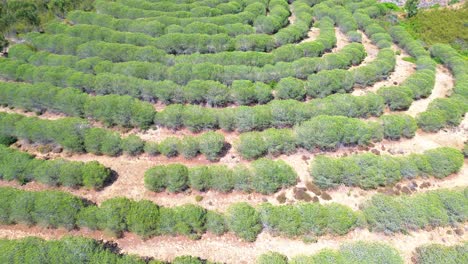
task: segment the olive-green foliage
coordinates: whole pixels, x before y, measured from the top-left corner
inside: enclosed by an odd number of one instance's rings
[[[464,8],[456,9],[441,8],[435,9],[429,9],[416,13],[418,14],[405,21],[405,23],[414,34],[420,39],[430,45],[440,43],[450,44],[454,48],[466,56],[467,48],[467,30],[462,26],[468,12],[466,6]]]
[[[62,160],[44,160],[36,159],[32,156],[4,146],[0,146],[0,164],[2,164],[0,171],[0,178],[10,181],[15,180],[24,183],[34,180],[53,186],[60,185],[71,187],[86,186],[84,187],[97,189],[101,188],[110,177],[111,173],[109,169],[94,161],[86,163]]]
[[[430,103],[426,111],[421,113],[417,116],[418,126],[425,131],[431,132],[435,132],[445,127],[451,126],[455,126],[459,125],[466,111],[466,100],[462,97],[453,97],[449,98],[440,98],[436,99]]]
[[[188,169],[186,166],[179,164],[171,164],[169,165],[157,166],[150,169],[145,173],[145,186],[149,189],[155,191],[160,191],[166,189],[170,192],[179,192],[183,190],[188,187]]]
[[[311,167],[311,174],[316,184],[323,188],[332,188],[342,184],[349,186],[358,186],[364,188],[376,188],[380,186],[385,186],[393,184],[399,181],[403,178],[412,178],[420,176],[433,176],[439,178],[443,178],[460,170],[463,164],[463,154],[458,150],[445,147],[425,151],[423,154],[413,154],[403,157],[395,157],[384,155],[380,156],[370,153],[353,155],[341,158],[331,158],[324,156],[317,156],[314,160]]]
[[[205,155],[208,160],[213,161],[217,160],[217,159],[221,153],[224,147],[225,139],[223,135],[219,133],[213,132],[207,132],[198,137],[199,147],[201,153]]]
[[[357,226],[358,214],[352,211],[351,209],[341,205],[333,204],[324,206],[319,204],[306,203],[297,205],[286,205],[274,206],[265,202],[259,209],[261,220],[267,230],[274,233],[293,237],[301,235],[321,235],[327,233],[344,235]],[[327,219],[335,219],[335,221],[330,221]]]
[[[297,143],[302,147],[309,150],[312,150],[316,148],[325,149],[336,149],[341,144],[349,144],[366,145],[373,141],[381,139],[380,127],[374,123],[370,122],[364,122],[358,119],[335,116],[318,116],[295,127],[295,132]]]
[[[135,135],[130,135],[122,140],[122,148],[125,153],[132,156],[138,155],[142,153],[144,149],[145,144],[143,140],[139,137]]]
[[[386,233],[404,232],[411,230],[420,229],[429,226],[442,226],[459,222],[465,222],[468,218],[468,202],[465,194],[466,190],[438,190],[424,193],[416,194],[412,196],[402,196],[394,197],[382,195],[376,195],[364,206],[363,211],[371,230],[382,231]]]
[[[265,253],[263,254],[258,257],[256,261],[257,264],[288,264],[288,259],[286,256],[276,252],[271,252],[271,251],[267,253]]]
[[[120,248],[112,249],[102,241],[76,236],[66,236],[58,240],[45,240],[34,237],[30,237],[14,240],[10,240],[4,239],[0,240],[0,262],[16,264],[25,263],[49,263],[53,264],[66,263],[100,262],[104,261],[107,263],[123,263],[142,264],[147,263],[139,257],[131,255],[122,255],[115,252],[120,252]]]
[[[239,203],[229,206],[227,213],[226,218],[229,230],[233,231],[236,235],[243,239],[247,241],[254,241],[259,233],[261,232],[262,228],[260,217],[259,213],[252,207],[246,203]]]
[[[446,246],[438,244],[430,244],[422,246],[416,248],[415,256],[417,264],[428,264],[443,263],[452,264],[461,263],[465,262],[468,257],[468,243],[462,243],[462,244],[450,246]]]
[[[278,99],[289,99],[300,100],[298,101],[304,100],[306,92],[304,88],[304,85],[302,81],[289,77],[287,78],[281,79],[278,83],[276,87],[276,94],[275,94]]]
[[[260,159],[253,162],[251,168],[241,166],[231,169],[223,165],[199,166],[188,168],[181,164],[174,164],[166,166],[162,165],[151,168],[145,173],[145,184],[148,189],[157,192],[161,191],[169,187],[169,179],[174,178],[181,178],[180,173],[175,173],[167,168],[170,166],[177,166],[178,171],[182,171],[184,181],[189,187],[199,191],[216,190],[222,192],[228,192],[233,190],[248,191],[253,191],[265,194],[270,194],[275,192],[282,188],[291,186],[296,183],[297,175],[293,169],[283,161],[275,161],[267,159]]]
[[[401,137],[410,138],[414,137],[417,127],[416,121],[411,116],[407,115],[398,114],[396,115],[385,115],[380,118],[382,123],[384,139],[385,138],[393,140],[397,140],[401,138]]]
[[[316,98],[322,98],[334,93],[345,93],[350,92],[354,84],[354,79],[351,73],[348,71],[340,69],[335,69],[337,70],[323,71],[316,74],[308,76],[308,80],[305,84],[308,96]]]
[[[413,94],[412,90],[407,87],[403,86],[392,86],[388,87],[381,87],[376,93],[384,98],[385,102],[392,111],[397,110],[405,110],[409,108],[413,101]]]

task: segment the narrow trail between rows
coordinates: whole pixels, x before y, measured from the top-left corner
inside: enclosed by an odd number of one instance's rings
[[[435,85],[430,96],[424,99],[417,100],[412,103],[410,107],[405,113],[414,117],[418,114],[425,111],[430,103],[437,98],[443,98],[451,94],[454,84],[454,79],[451,73],[446,67],[441,65],[437,65],[436,72]]]
[[[452,245],[462,243],[468,239],[468,231],[461,235],[455,234],[453,227],[442,227],[431,230],[422,230],[411,232],[407,235],[399,234],[388,236],[381,233],[374,233],[364,229],[357,229],[344,236],[325,236],[319,237],[316,243],[307,244],[299,240],[280,237],[274,237],[263,231],[254,243],[250,243],[241,241],[231,233],[219,237],[211,234],[206,234],[199,240],[191,240],[185,237],[178,236],[174,237],[166,236],[155,237],[145,241],[133,234],[125,234],[123,238],[117,239],[107,236],[101,231],[52,229],[37,227],[28,227],[21,225],[6,226],[0,224],[0,237],[10,239],[21,238],[33,235],[46,239],[56,239],[68,235],[80,235],[100,240],[114,240],[122,250],[123,253],[136,254],[142,256],[148,256],[163,260],[172,260],[175,256],[186,255],[193,255],[213,261],[217,261],[230,264],[246,263],[254,263],[257,256],[270,251],[279,252],[289,257],[293,257],[302,254],[312,255],[323,249],[337,249],[344,243],[359,241],[374,242],[385,242],[396,248],[404,258],[406,263],[411,263],[411,258],[415,248],[430,243],[440,243],[446,245]],[[466,223],[460,225],[466,229]]]

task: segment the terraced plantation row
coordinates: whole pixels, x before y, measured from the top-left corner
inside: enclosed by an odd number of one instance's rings
[[[425,44],[407,27],[404,11],[393,4],[352,0],[106,0],[70,1],[66,4],[2,3],[0,27],[10,43],[0,60],[0,263],[279,263],[464,263],[467,257],[468,175],[466,157],[468,153],[468,67],[466,57],[447,44]]]

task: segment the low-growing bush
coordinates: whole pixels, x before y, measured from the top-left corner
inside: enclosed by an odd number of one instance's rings
[[[316,184],[322,188],[331,188],[343,184],[347,186],[358,186],[367,189],[390,185],[399,181],[403,178],[412,178],[420,176],[433,176],[439,178],[443,178],[460,170],[463,164],[463,154],[458,150],[444,147],[426,151],[422,154],[413,154],[402,157],[395,157],[384,155],[379,156],[371,153],[353,155],[341,158],[331,158],[324,156],[317,156],[314,160],[311,166],[311,174]]]

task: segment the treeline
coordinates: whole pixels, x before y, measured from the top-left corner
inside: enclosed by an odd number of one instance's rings
[[[224,215],[198,206],[189,204],[171,208],[161,207],[147,200],[135,201],[120,197],[103,201],[99,207],[67,193],[56,191],[34,192],[24,191],[11,188],[0,188],[0,222],[4,224],[24,223],[29,225],[36,224],[52,228],[61,227],[72,229],[78,227],[103,230],[119,237],[126,231],[132,232],[144,238],[159,235],[183,235],[197,240],[205,231],[220,235],[228,231],[234,232],[237,236],[247,241],[254,241],[259,233],[264,230],[277,234],[293,237],[302,236],[317,236],[327,234],[343,235],[359,226],[367,226],[373,230],[387,233],[406,232],[431,226],[435,227],[464,222],[468,219],[467,199],[464,194],[465,190],[441,190],[427,192],[410,196],[393,197],[384,195],[376,195],[364,205],[362,211],[354,211],[345,206],[333,203],[326,205],[311,203],[275,206],[265,203],[255,208],[245,203],[237,203],[230,206]]]
[[[183,139],[179,139],[175,137],[169,137],[159,143],[150,141],[146,142],[137,136],[131,135],[125,138],[121,138],[119,134],[105,129],[91,127],[86,120],[78,118],[65,118],[57,120],[46,120],[14,114],[0,113],[0,142],[6,141],[7,142],[14,138],[25,140],[33,143],[44,144],[56,144],[71,152],[83,153],[84,152],[100,155],[116,156],[125,153],[129,155],[139,155],[144,151],[150,155],[156,155],[160,153],[168,157],[174,157],[190,149],[191,153],[190,157],[194,157],[200,153],[205,155],[207,159],[213,161],[217,160],[224,150],[225,146],[225,140],[223,135],[215,132],[208,132],[198,136],[187,136]]]
[[[295,185],[297,181],[297,175],[293,168],[281,160],[275,161],[268,159],[259,159],[251,163],[249,167],[243,165],[239,165],[231,169],[224,165],[219,165],[188,167],[182,164],[159,165],[151,168],[145,172],[145,184],[146,188],[152,191],[159,192],[165,190],[172,192],[179,192],[189,188],[200,191],[216,190],[222,192],[229,192],[235,190],[245,192],[258,192],[264,194],[271,194],[276,192],[280,189]]]
[[[318,149],[325,150],[334,150],[343,145],[354,145],[365,146],[371,143],[380,141],[384,138],[394,140],[402,137],[409,138],[413,137],[417,128],[415,120],[411,117],[406,115],[387,115],[382,117],[379,122],[367,122],[359,119],[336,116],[328,116],[323,115],[314,117],[295,126],[293,130],[289,129],[269,129],[262,132],[249,132],[241,134],[235,147],[242,157],[249,159],[254,159],[268,154],[274,156],[282,154],[290,154],[295,152],[297,148],[303,148],[310,151]]]
[[[434,132],[447,127],[458,126],[461,122],[465,114],[468,110],[467,104],[468,100],[468,74],[467,70],[468,66],[466,62],[461,55],[448,45],[436,44],[430,48],[431,54],[438,60],[442,61],[452,72],[455,78],[455,85],[453,89],[453,94],[448,98],[439,98],[431,102],[426,111],[418,115],[418,125],[425,131]]]
[[[302,264],[306,263],[337,264],[364,263],[377,263],[398,264],[402,264],[404,263],[403,259],[397,250],[394,248],[385,244],[374,242],[368,242],[358,241],[360,242],[347,243],[343,245],[337,250],[324,249],[313,255],[301,255],[293,257],[289,260],[286,256],[276,252],[271,252],[265,253],[259,256],[256,261],[257,264]]]
[[[48,160],[36,159],[34,156],[0,145],[0,179],[8,181],[16,180],[23,184],[32,181],[37,181],[52,186],[58,186],[60,185],[75,188],[82,186],[89,188],[97,189],[102,188],[107,181],[111,178],[111,170],[107,168],[95,161],[87,162],[79,162],[63,160],[64,159]]]
[[[369,153],[353,155],[341,158],[332,158],[324,156],[316,156],[311,166],[311,175],[315,183],[322,188],[332,188],[343,184],[347,186],[356,186],[367,189],[376,188],[380,186],[386,186],[394,184],[403,179],[412,179],[418,177],[424,177],[433,176],[437,178],[443,178],[457,172],[462,168],[464,160],[463,154],[458,150],[446,147],[426,151],[422,154],[413,154],[406,156],[396,157],[385,155],[381,156]]]

